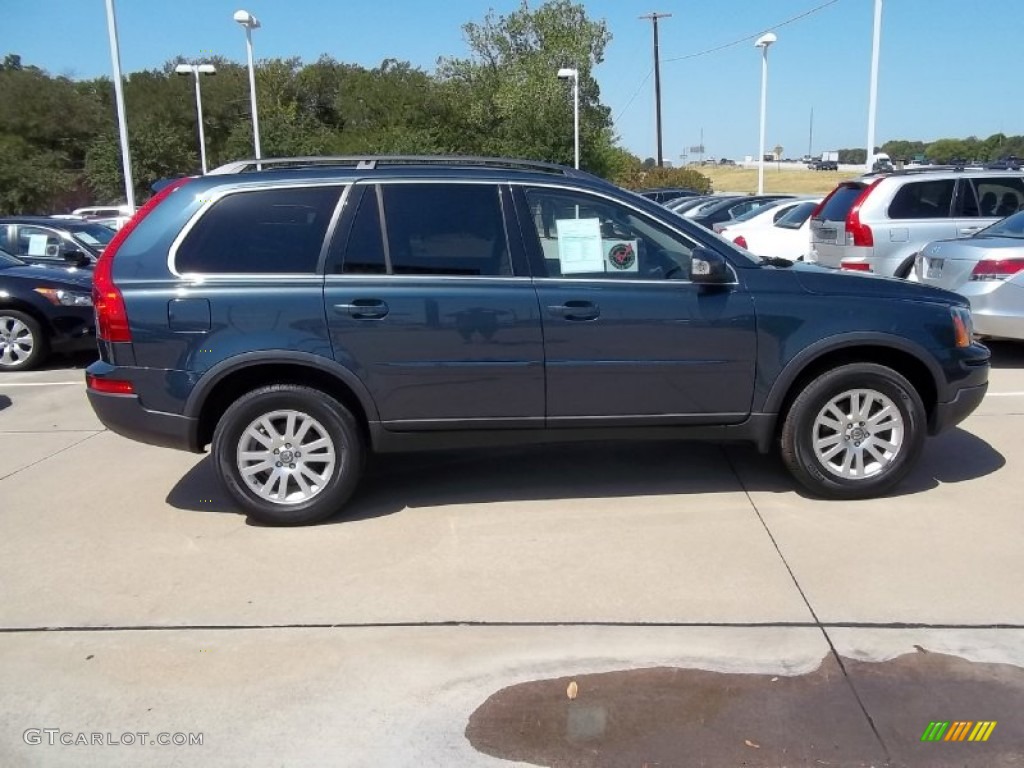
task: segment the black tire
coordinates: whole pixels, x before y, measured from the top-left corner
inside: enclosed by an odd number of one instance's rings
[[[319,522],[339,512],[358,484],[364,464],[366,452],[363,435],[355,418],[344,405],[320,390],[296,385],[282,385],[265,386],[248,393],[233,403],[219,420],[213,438],[212,452],[218,475],[231,496],[254,520],[271,525],[299,525]],[[323,484],[302,500],[303,491],[297,485],[301,481],[309,484],[305,469],[322,468],[321,475],[327,475],[327,463],[320,454],[310,451],[302,458],[299,443],[285,451],[283,437],[275,455],[269,455],[278,436],[287,433],[286,417],[280,415],[270,420],[275,430],[273,437],[263,430],[267,444],[255,443],[250,436],[246,444],[255,449],[249,456],[266,450],[274,465],[250,475],[256,485],[263,485],[275,471],[281,477],[269,489],[282,495],[295,486],[296,492],[291,499],[274,501],[262,496],[246,479],[239,465],[239,448],[243,435],[259,418],[283,411],[295,412],[298,426],[306,423],[297,419],[306,418],[311,425],[307,434],[328,439],[330,443],[326,450],[334,453],[333,469]],[[295,463],[282,465],[274,459],[289,459]],[[268,462],[260,459],[248,459],[261,466]],[[299,442],[310,445],[301,435]]]
[[[826,498],[845,499],[867,498],[880,495],[899,483],[913,467],[921,452],[926,434],[926,414],[920,395],[905,377],[888,367],[867,363],[854,363],[825,372],[809,383],[797,396],[786,415],[780,441],[781,455],[788,469],[800,483],[815,494]],[[898,409],[901,426],[894,430],[886,426],[897,423],[881,419],[874,428],[871,421],[880,411],[870,411],[865,422],[855,420],[851,426],[824,412],[827,405],[853,390],[868,390],[879,397],[873,397],[876,406],[881,409],[887,400]],[[836,457],[819,457],[814,450],[815,435],[840,451]],[[857,473],[857,453],[868,460],[861,465],[862,477],[843,476],[845,456],[851,455],[850,471]],[[885,457],[886,449],[879,450],[877,440],[892,445],[896,434],[901,434],[898,449]],[[834,431],[826,424],[818,421],[821,414],[840,424],[842,431]],[[845,409],[837,406],[835,413]],[[832,462],[839,459],[838,467]]]
[[[13,371],[28,370],[38,366],[49,356],[49,339],[39,322],[32,316],[20,311],[9,309],[0,309],[0,371]],[[25,340],[28,340],[31,346],[27,353],[24,346]],[[16,340],[21,340],[17,346],[7,346]]]
[[[917,253],[914,253],[902,262],[899,267],[895,270],[894,275],[895,277],[905,279],[909,277],[913,269]]]

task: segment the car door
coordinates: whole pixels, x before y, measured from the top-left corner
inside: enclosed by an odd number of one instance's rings
[[[332,243],[325,274],[325,305],[335,358],[357,373],[373,396],[386,429],[407,430],[543,427],[544,405],[543,347],[538,303],[520,246],[510,247],[506,217],[512,215],[508,188],[495,183],[444,182],[357,184],[347,205],[348,213]]]
[[[749,415],[754,383],[756,340],[755,314],[751,298],[739,284],[707,288],[689,282],[690,255],[697,242],[625,202],[604,195],[551,186],[530,186],[516,189],[516,201],[541,307],[544,336],[548,426],[737,423]]]

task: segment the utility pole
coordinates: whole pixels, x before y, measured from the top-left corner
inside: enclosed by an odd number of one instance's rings
[[[661,103],[659,43],[658,19],[672,17],[671,13],[663,13],[653,12],[638,18],[651,20],[653,27],[654,76],[655,100],[656,128],[656,159],[658,168],[663,166],[662,136]]]

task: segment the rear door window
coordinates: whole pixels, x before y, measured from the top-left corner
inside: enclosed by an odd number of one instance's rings
[[[315,273],[328,225],[341,192],[341,187],[304,187],[249,191],[230,194],[216,202],[193,227],[177,250],[175,265],[180,273],[290,274]]]
[[[857,183],[840,185],[829,198],[815,220],[832,221],[844,221],[854,203],[865,189],[865,185]]]
[[[953,178],[944,180],[926,180],[907,182],[899,189],[890,204],[888,213],[890,218],[896,220],[949,218],[956,182]]]
[[[978,205],[978,213],[974,214],[983,217],[995,217],[1002,218],[1017,212],[1024,203],[1024,179],[1017,177],[989,177],[973,179],[973,183],[977,191]],[[972,215],[965,210],[961,215],[966,216]]]

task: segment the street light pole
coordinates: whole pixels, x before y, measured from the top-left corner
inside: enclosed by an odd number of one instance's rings
[[[873,166],[872,158],[875,151],[875,140],[879,55],[882,11],[883,0],[875,0],[874,13],[873,41],[869,103],[867,148],[866,159],[866,170],[871,171]]]
[[[777,41],[777,36],[770,32],[758,38],[754,46],[762,49],[762,68],[760,114],[760,133],[758,167],[758,187],[757,192],[760,196],[764,191],[764,166],[766,123],[766,103],[768,68],[767,57],[769,46]]]
[[[580,134],[579,111],[579,73],[578,69],[572,68],[563,68],[558,71],[558,77],[561,79],[571,79],[572,81],[574,108],[574,167],[579,170],[580,164]]]
[[[126,198],[126,202],[131,212],[135,212],[135,201],[128,136],[127,131],[118,37],[113,0],[106,0],[106,9],[108,25],[108,31],[114,78],[115,96],[119,130]]]
[[[207,174],[207,162],[201,96],[200,74],[207,74],[212,75],[216,73],[215,67],[210,64],[178,64],[175,70],[178,75],[193,75],[194,79],[198,126],[202,173]]]
[[[246,36],[247,55],[250,85],[250,95],[254,142],[255,159],[259,161],[261,157],[260,136],[259,132],[254,64],[251,31],[261,26],[257,18],[247,11],[240,10],[235,12],[233,17],[235,21],[245,28]],[[261,169],[261,164],[257,162],[257,170]]]

